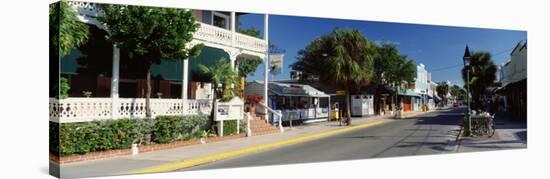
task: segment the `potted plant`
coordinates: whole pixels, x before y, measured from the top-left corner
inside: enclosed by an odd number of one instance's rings
[[[92,92],[90,91],[82,91],[83,96],[87,97],[88,98],[92,96]]]
[[[159,92],[156,93],[156,94],[159,99],[162,97],[163,93]]]

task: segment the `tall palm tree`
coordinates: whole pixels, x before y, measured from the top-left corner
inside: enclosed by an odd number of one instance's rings
[[[212,128],[215,118],[215,107],[217,104],[217,100],[226,101],[230,100],[234,96],[235,96],[238,90],[235,86],[238,84],[238,77],[239,77],[237,73],[230,64],[223,58],[219,60],[214,66],[208,67],[204,65],[200,64],[198,65],[201,71],[208,76],[212,84],[212,88],[214,92],[213,95],[211,117],[208,126],[211,126],[208,128]]]
[[[87,25],[83,23],[78,21],[77,14],[73,8],[69,4],[63,0],[62,0],[57,3],[51,4],[49,8],[49,22],[50,40],[51,44],[50,48],[54,50],[51,52],[59,55],[59,58],[64,56],[68,54],[72,48],[77,47],[83,44],[87,41],[88,37],[89,30]]]
[[[350,89],[356,89],[363,85],[367,84],[371,80],[373,73],[373,60],[375,52],[375,46],[367,40],[359,30],[349,29],[336,29],[331,34],[323,36],[310,43],[305,49],[299,52],[298,61],[292,65],[294,69],[300,70],[309,73],[319,75],[320,81],[331,85],[335,85],[345,90],[346,94],[346,124],[351,126],[350,93]]]
[[[472,96],[472,100],[475,108],[481,108],[481,98],[487,88],[493,83],[496,78],[496,74],[497,68],[495,64],[493,63],[491,55],[489,52],[473,52],[470,62],[470,68],[469,70],[470,80],[468,83],[466,80],[466,69],[462,69],[462,76],[466,84],[470,83],[470,91]]]

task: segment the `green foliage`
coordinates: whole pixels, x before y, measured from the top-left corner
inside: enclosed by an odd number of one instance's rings
[[[178,125],[178,121],[176,117],[170,116],[159,116],[161,117],[157,117],[155,127],[153,134],[154,141],[160,143],[168,143],[174,141],[178,136],[178,131],[180,131],[182,127]]]
[[[238,65],[239,71],[239,75],[243,77],[245,77],[250,74],[253,74],[256,70],[259,64],[263,63],[263,61],[260,57],[254,56],[238,56],[237,59],[239,66]],[[260,31],[254,28],[250,28],[248,29],[239,29],[239,33],[245,34],[253,37],[260,38]]]
[[[245,77],[250,74],[253,74],[257,69],[258,65],[263,63],[263,61],[258,57],[245,57],[239,56],[237,59],[238,62],[239,60],[239,67],[238,65],[239,71],[239,75],[243,77]]]
[[[197,138],[197,136],[204,136],[206,124],[208,120],[208,116],[202,115],[194,115],[192,116],[159,116],[156,120],[146,119],[128,119],[108,120],[74,123],[64,123],[58,126],[55,122],[50,122],[50,152],[55,155],[64,156],[72,154],[82,154],[90,152],[99,151],[130,148],[132,144],[143,144],[144,140],[145,134],[153,134],[153,141],[160,143],[165,143],[177,140]]]
[[[202,135],[202,131],[206,131],[206,124],[209,119],[207,115],[198,115],[194,116],[161,116],[157,117],[156,122],[154,129],[153,136],[153,141],[160,143],[168,143],[177,140],[185,139],[198,138]]]
[[[87,25],[78,21],[77,14],[74,10],[68,3],[62,0],[57,3],[51,4],[49,8],[49,23],[50,43],[50,48],[52,48],[54,53],[58,53],[60,58],[68,54],[72,48],[80,46],[87,42],[89,30]]]
[[[202,72],[210,77],[210,82],[212,82],[214,90],[216,94],[216,99],[220,99],[223,101],[227,101],[233,98],[237,94],[237,90],[236,86],[238,83],[238,76],[229,63],[227,63],[225,59],[220,59],[214,66],[208,67],[199,63],[199,67]],[[221,89],[215,87],[221,84]],[[231,84],[235,85],[232,89]]]
[[[462,100],[466,99],[466,91],[462,88],[456,85],[453,85],[450,89],[450,91],[451,95],[456,97],[457,99]]]
[[[348,29],[336,29],[332,34],[322,36],[312,42],[304,49],[299,52],[298,61],[292,65],[293,69],[302,71],[306,73],[318,75],[322,82],[344,86],[355,87],[369,82],[373,74],[373,62],[375,51],[375,46],[364,37],[360,31]]]
[[[167,8],[163,8],[140,6],[116,5],[102,5],[104,13],[97,19],[106,25],[110,32],[106,37],[117,47],[128,50],[138,60],[145,64],[147,84],[146,93],[146,117],[151,117],[150,101],[151,91],[150,87],[151,67],[153,63],[160,63],[161,58],[169,60],[184,60],[191,56],[195,57],[199,55],[203,45],[196,45],[190,48],[186,46],[193,38],[193,33],[199,28],[200,24],[196,22],[190,10],[186,9]]]
[[[350,125],[350,108],[349,95],[351,89],[358,89],[362,86],[368,84],[372,78],[374,69],[373,68],[374,58],[376,55],[376,46],[364,37],[362,33],[358,30],[352,29],[336,29],[331,34],[322,36],[312,42],[304,49],[299,51],[297,61],[292,66],[293,69],[301,71],[307,74],[319,75],[320,82],[330,85],[334,85],[345,90],[348,97],[346,98],[347,124]]]
[[[469,72],[470,82],[467,82],[466,77],[466,69],[462,69],[462,76],[464,80],[465,84],[470,84],[470,90],[473,102],[477,106],[474,108],[479,108],[481,103],[481,99],[486,89],[491,85],[492,85],[496,78],[497,67],[492,60],[491,54],[488,52],[474,52],[471,56]]]
[[[260,35],[260,33],[258,29],[253,28],[243,29],[241,28],[237,31],[240,33],[248,35],[253,37],[260,38],[261,38]]]
[[[226,120],[224,121],[223,130],[223,135],[228,135],[237,134],[237,128],[239,128],[242,126],[237,126],[237,120]],[[240,129],[239,129],[240,131],[238,132],[242,132],[244,130]]]
[[[59,123],[54,122],[50,121],[49,124],[49,152],[55,155],[59,155],[60,146],[59,139]]]
[[[439,97],[441,97],[443,102],[446,103],[447,101],[447,95],[449,92],[449,87],[447,83],[443,82],[441,82],[441,83],[437,85],[436,90],[437,93]]]
[[[403,84],[413,83],[415,78],[415,74],[416,66],[413,60],[409,60],[406,56],[400,54],[397,48],[394,44],[383,44],[377,48],[377,52],[374,59],[374,74],[375,84],[384,86],[393,87],[402,87]]]
[[[193,39],[193,33],[199,28],[199,24],[195,20],[190,10],[171,8],[163,8],[140,6],[114,5],[105,5],[102,7],[104,14],[97,19],[104,23],[110,31],[108,39],[112,41],[117,47],[126,49],[138,56],[156,56],[160,58],[175,59],[185,59],[190,55],[198,55],[197,52],[201,49],[193,48],[186,48],[186,44]],[[157,59],[144,59],[147,60],[159,60]]]
[[[70,86],[67,78],[63,77],[60,77],[59,80],[59,84],[58,84],[60,88],[59,87],[58,95],[58,99],[65,99],[69,97],[69,94]]]

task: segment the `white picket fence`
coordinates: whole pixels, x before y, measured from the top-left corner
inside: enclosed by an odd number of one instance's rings
[[[51,121],[63,123],[70,122],[80,122],[107,119],[130,118],[145,118],[145,98],[121,98],[114,100],[110,98],[70,98],[58,100],[59,99],[50,98],[49,105],[49,117]],[[189,99],[185,101],[181,99],[158,99],[152,98],[150,102],[151,106],[152,118],[161,115],[185,115],[210,114],[211,110],[211,101],[207,99],[203,99],[193,100]],[[116,106],[113,108],[113,104]]]

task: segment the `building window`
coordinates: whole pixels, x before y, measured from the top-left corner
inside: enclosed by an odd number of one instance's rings
[[[217,12],[213,12],[212,15],[212,25],[222,28],[227,29],[229,29],[230,17],[228,15],[221,13]]]

